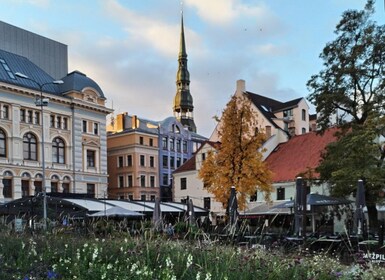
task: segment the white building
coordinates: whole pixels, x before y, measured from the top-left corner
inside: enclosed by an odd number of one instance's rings
[[[57,192],[88,193],[92,196],[102,196],[107,189],[106,116],[113,111],[105,107],[105,97],[99,86],[91,79],[82,73],[75,71],[61,78],[61,84],[55,84],[55,79],[25,57],[0,49],[0,201],[7,201],[42,192],[45,185],[47,192]],[[36,106],[36,101],[40,101],[41,95],[47,106]],[[45,184],[43,181],[43,165],[45,169]],[[44,154],[41,147],[44,146]]]

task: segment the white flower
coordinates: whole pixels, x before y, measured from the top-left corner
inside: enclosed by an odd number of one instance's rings
[[[187,267],[188,268],[192,265],[193,257],[190,253],[187,258],[186,268]]]
[[[211,280],[211,274],[209,271],[206,275],[205,280]]]
[[[196,280],[200,280],[200,272],[198,271],[196,276]]]

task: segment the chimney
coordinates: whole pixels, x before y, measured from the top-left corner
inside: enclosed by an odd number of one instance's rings
[[[242,93],[246,91],[245,84],[245,80],[239,79],[241,80],[237,80],[236,85],[236,90],[242,92]]]
[[[117,115],[114,127],[115,127],[117,132],[120,132],[124,130],[125,126],[125,115],[128,113],[122,113]]]

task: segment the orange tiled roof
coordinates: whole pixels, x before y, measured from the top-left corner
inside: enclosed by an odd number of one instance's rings
[[[294,181],[299,174],[307,172],[310,168],[316,178],[320,175],[313,170],[320,164],[321,154],[327,145],[328,144],[336,140],[335,133],[337,129],[333,128],[328,130],[322,135],[317,134],[316,132],[312,132],[305,134],[292,137],[289,141],[281,144],[267,157],[266,162],[268,167],[273,173],[273,182],[281,182]]]

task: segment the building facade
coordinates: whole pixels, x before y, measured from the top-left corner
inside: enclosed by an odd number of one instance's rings
[[[109,197],[114,198],[136,200],[153,200],[158,196],[164,201],[172,201],[172,195],[171,191],[172,181],[172,172],[178,168],[191,157],[193,152],[206,138],[187,130],[176,118],[170,117],[158,122],[144,119],[136,116],[125,113],[118,114],[113,123],[108,129],[109,133],[107,138],[108,154],[109,192]]]
[[[0,201],[4,202],[25,196],[34,195],[44,192],[87,193],[91,196],[101,197],[107,189],[106,138],[106,115],[113,111],[105,107],[105,96],[98,85],[84,74],[77,71],[67,74],[59,82],[27,58],[4,50],[0,50],[0,181]]]
[[[179,168],[173,172],[173,200],[176,202],[185,202],[189,199],[192,199],[194,205],[200,207],[204,208],[209,211],[209,217],[213,225],[215,225],[221,220],[222,220],[225,214],[225,210],[221,202],[217,201],[212,193],[209,193],[204,187],[202,180],[198,177],[198,173],[210,150],[213,151],[218,147],[218,143],[206,141],[201,146],[187,162]]]

